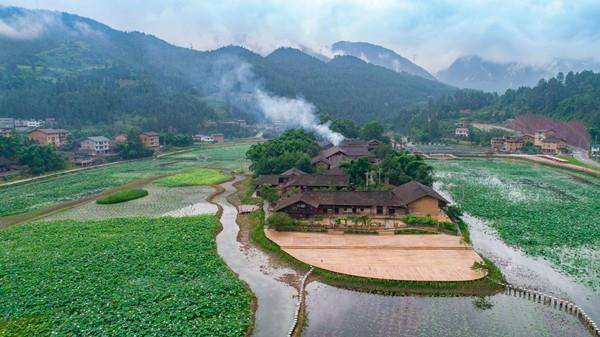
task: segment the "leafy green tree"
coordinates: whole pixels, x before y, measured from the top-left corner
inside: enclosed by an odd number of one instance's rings
[[[356,187],[361,187],[366,186],[366,176],[368,172],[372,169],[372,165],[367,157],[361,157],[359,158],[343,162],[340,166],[344,173],[348,175],[350,179],[351,184]]]
[[[414,155],[407,151],[394,151],[379,164],[384,177],[388,179],[390,184],[395,185],[400,185],[414,180],[426,185],[431,186],[433,183],[433,168],[426,163],[420,156]]]
[[[25,147],[20,150],[18,156],[19,161],[22,165],[26,165],[28,167],[28,171],[33,174],[40,174],[45,172],[57,170],[65,168],[67,163],[65,158],[57,152],[52,145],[45,145],[33,144]]]
[[[164,131],[160,133],[160,140],[163,145],[169,145],[181,147],[189,146],[193,145],[193,140],[192,136],[188,134],[176,133],[172,131]]]
[[[250,169],[256,174],[279,174],[293,167],[296,167],[310,173],[314,169],[310,165],[310,159],[318,153],[319,147],[313,134],[301,129],[290,129],[285,132],[279,137],[269,141],[252,145],[245,156],[251,161]]]
[[[19,150],[23,146],[17,137],[10,136],[12,137],[0,137],[0,157],[11,158],[15,158]]]
[[[277,192],[277,189],[271,186],[267,185],[264,185],[260,187],[260,196],[272,204],[275,204],[279,198],[279,196]]]
[[[344,136],[348,138],[358,138],[360,135],[360,129],[353,120],[347,119],[338,119],[331,122],[330,128],[332,131],[340,133]]]
[[[360,132],[360,138],[366,140],[370,140],[374,139],[387,142],[388,140],[384,135],[384,128],[379,122],[373,121],[364,125]]]

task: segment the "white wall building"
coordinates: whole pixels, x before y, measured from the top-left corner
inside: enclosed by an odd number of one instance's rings
[[[107,137],[101,136],[94,136],[92,137],[88,137],[82,141],[81,141],[80,145],[82,150],[88,151],[94,155],[106,154],[110,149],[110,141]]]

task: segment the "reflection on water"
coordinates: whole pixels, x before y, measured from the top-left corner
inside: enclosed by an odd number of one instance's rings
[[[304,337],[339,336],[349,337],[384,336],[430,337],[435,336],[484,336],[488,337],[499,336],[523,337],[540,336],[557,336],[588,337],[589,333],[574,316],[550,307],[505,294],[499,294],[485,298],[471,297],[432,297],[410,296],[388,296],[364,293],[337,288],[317,282],[312,282],[307,287],[307,309],[308,323],[304,332]]]

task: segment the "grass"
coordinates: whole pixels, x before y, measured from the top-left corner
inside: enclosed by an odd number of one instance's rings
[[[600,289],[600,253],[597,248],[600,244],[600,222],[597,217],[600,212],[600,179],[521,161],[489,159],[477,160],[431,161],[442,188],[448,191],[465,212],[483,220],[498,232],[499,236],[509,245],[516,247],[533,256],[543,257],[550,261],[554,266],[583,283],[595,289]]]
[[[144,197],[148,195],[148,191],[143,189],[128,189],[124,190],[121,190],[100,198],[96,200],[96,203],[101,204],[113,204],[125,202],[132,200],[138,199]]]
[[[159,179],[154,182],[157,186],[174,187],[199,186],[219,184],[231,178],[229,175],[222,173],[219,170],[213,169],[198,168],[190,171],[177,174]]]
[[[600,171],[600,169],[596,166],[585,163],[579,160],[572,156],[561,154],[555,156],[559,158],[563,159],[568,161],[568,163],[574,165],[584,167],[595,170]]]
[[[222,260],[216,251],[215,234],[218,224],[214,216],[182,218],[148,218],[114,219],[88,222],[60,221],[24,224],[0,230],[0,336],[244,336],[252,323],[251,294]]]

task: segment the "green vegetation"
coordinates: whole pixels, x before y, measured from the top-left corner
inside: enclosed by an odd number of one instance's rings
[[[232,177],[219,171],[220,170],[212,169],[199,168],[193,170],[166,177],[159,179],[154,182],[156,185],[170,187],[198,186],[207,185],[213,185],[221,183],[231,178]]]
[[[297,221],[290,216],[289,214],[281,212],[277,212],[270,215],[267,220],[267,223],[271,229],[272,228],[278,230],[281,228],[289,228],[297,224]]]
[[[40,174],[46,172],[59,170],[65,168],[67,165],[66,159],[56,151],[54,147],[50,145],[42,145],[30,142],[26,136],[15,135],[10,137],[0,137],[0,157],[8,158],[16,160],[22,165],[26,165],[30,174]]]
[[[561,159],[567,160],[569,164],[588,168],[600,171],[600,169],[596,166],[585,163],[579,160],[572,156],[568,155],[559,154],[559,155],[555,156]]]
[[[37,210],[62,202],[81,199],[101,192],[105,190],[126,184],[136,180],[145,179],[161,175],[173,173],[184,169],[196,166],[195,162],[178,162],[163,160],[143,160],[139,161],[123,163],[52,177],[10,186],[0,186],[0,216],[5,216]]]
[[[126,136],[127,137],[126,141],[117,144],[116,147],[118,154],[124,159],[134,159],[139,158],[148,157],[153,155],[153,151],[145,147],[140,138],[139,139],[140,130],[136,128],[131,128],[128,132]]]
[[[115,204],[137,199],[144,197],[148,195],[148,191],[143,189],[127,189],[112,193],[106,196],[100,198],[96,200],[96,203],[101,204]]]
[[[252,323],[251,294],[217,254],[214,233],[219,226],[213,215],[200,217],[150,219],[146,218],[116,219],[89,222],[61,221],[24,224],[0,230],[0,310],[2,318],[0,322],[0,336],[95,336],[100,335],[123,336],[243,336]]]
[[[600,179],[523,162],[496,160],[460,160],[458,161],[432,161],[442,188],[449,191],[457,203],[468,213],[483,220],[497,231],[502,239],[508,244],[517,247],[534,256],[541,256],[547,259],[560,269],[593,288],[600,289],[600,279],[597,274],[600,269],[600,254],[597,249],[600,244],[600,223],[597,218],[600,213]]]
[[[373,235],[377,235],[380,233],[376,230],[362,229],[345,229],[344,232],[346,234],[362,234]]]
[[[413,228],[399,228],[401,229],[396,229],[394,230],[394,234],[398,235],[409,234],[421,234],[419,235],[428,234],[437,234],[439,233],[420,229]]]
[[[210,145],[202,145],[199,147],[192,150],[174,154],[163,157],[173,160],[198,160],[204,162],[204,165],[216,168],[244,171],[248,171],[248,164],[245,158],[245,154],[256,141],[248,141],[246,142],[229,143]]]
[[[406,215],[403,220],[406,224],[426,226],[430,226],[445,229],[449,231],[456,232],[456,225],[452,222],[443,221],[439,221],[429,216]]]
[[[246,156],[251,162],[250,168],[255,175],[266,174],[279,174],[293,167],[297,168],[308,173],[312,172],[311,158],[318,154],[319,148],[314,134],[300,129],[292,129],[286,131],[278,138],[265,142],[252,145],[246,154]]]

